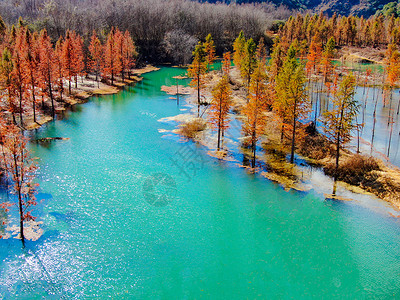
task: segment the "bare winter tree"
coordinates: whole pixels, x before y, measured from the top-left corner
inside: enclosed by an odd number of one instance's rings
[[[163,43],[164,48],[167,55],[171,58],[172,62],[177,64],[184,65],[190,63],[192,55],[192,51],[196,45],[198,41],[196,38],[188,34],[181,30],[173,30],[175,31],[168,32],[165,37]]]
[[[186,40],[182,43],[191,43],[190,36],[199,41],[211,33],[215,43],[217,54],[221,55],[224,51],[229,50],[234,40],[242,29],[247,38],[257,40],[264,35],[266,29],[270,28],[275,20],[287,19],[291,12],[285,8],[266,3],[262,4],[227,4],[219,2],[215,4],[186,0],[126,0],[122,1],[108,0],[29,0],[9,1],[0,1],[0,15],[7,24],[15,24],[20,16],[28,21],[37,29],[45,28],[54,43],[61,36],[65,36],[67,28],[74,31],[85,37],[86,44],[94,30],[102,34],[101,39],[110,31],[112,27],[117,27],[122,31],[128,30],[133,38],[136,45],[146,60],[156,62],[161,60],[166,46],[166,42],[178,34]],[[186,60],[186,56],[178,58],[170,54],[167,56],[174,60]]]

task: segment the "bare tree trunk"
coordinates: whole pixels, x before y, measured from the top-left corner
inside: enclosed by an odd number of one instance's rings
[[[20,235],[23,247],[25,247],[24,227],[23,226],[24,222],[23,215],[22,198],[21,189],[22,188],[20,179],[20,175],[18,169],[17,153],[16,155],[15,152],[13,156],[14,160],[14,167],[15,175],[17,179],[16,186],[17,184],[19,210],[20,222]]]
[[[297,103],[297,99],[295,99],[293,111],[293,128],[292,137],[291,154],[290,163],[292,163],[294,162],[294,158],[295,142],[296,127],[296,123]]]
[[[198,75],[197,80],[197,92],[198,96],[197,94],[198,106],[198,113],[197,117],[201,116],[200,115],[199,113],[200,111],[200,75]]]

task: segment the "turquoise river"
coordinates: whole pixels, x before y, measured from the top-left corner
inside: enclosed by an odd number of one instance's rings
[[[55,141],[47,145],[31,143],[33,155],[39,158],[40,203],[34,213],[42,223],[44,234],[36,241],[28,241],[25,250],[18,239],[0,240],[0,299],[84,299],[88,298],[137,299],[312,299],[331,299],[400,298],[400,222],[386,211],[387,205],[377,200],[365,200],[361,195],[353,201],[325,200],[322,190],[314,189],[308,192],[289,191],[257,174],[252,174],[234,163],[219,161],[207,155],[207,150],[163,130],[172,130],[177,124],[158,120],[185,112],[185,103],[179,105],[159,89],[163,85],[171,85],[176,82],[171,77],[184,72],[176,68],[163,67],[160,71],[144,74],[144,80],[133,87],[128,87],[117,95],[92,98],[88,103],[77,106],[63,118],[33,133],[35,139],[43,137],[64,137],[70,140]],[[321,187],[326,183],[326,178],[320,177]]]

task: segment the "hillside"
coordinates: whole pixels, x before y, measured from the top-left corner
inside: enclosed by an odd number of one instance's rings
[[[283,5],[290,9],[297,10],[310,10],[315,12],[321,10],[331,15],[335,12],[344,15],[353,14],[367,16],[374,14],[377,10],[381,10],[385,4],[386,4],[392,1],[388,0],[352,0],[348,1],[340,0],[270,0],[270,2],[278,6]],[[214,3],[218,2],[242,4],[243,3],[264,3],[268,1],[260,0],[227,0],[223,1],[215,0],[205,0],[199,2],[207,2]]]

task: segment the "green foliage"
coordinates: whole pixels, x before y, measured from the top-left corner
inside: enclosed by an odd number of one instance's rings
[[[382,14],[386,17],[388,17],[392,16],[396,17],[400,16],[400,6],[398,2],[390,2],[383,6],[382,10],[378,10],[375,15]]]
[[[324,130],[328,138],[338,146],[340,147],[350,141],[351,137],[351,132],[356,128],[356,124],[354,123],[358,110],[357,102],[354,98],[355,92],[355,78],[353,74],[349,74],[340,82],[339,91],[334,96],[332,109],[326,111],[323,115]]]
[[[298,49],[298,43],[293,42],[289,49],[282,68],[276,79],[276,100],[273,105],[275,110],[281,118],[285,128],[291,128],[292,134],[291,159],[290,160],[293,164],[294,156],[294,152],[296,136],[296,123],[299,119],[307,116],[309,111],[309,104],[308,97],[305,86],[306,80],[305,72],[303,64],[299,63],[296,56]]]
[[[249,86],[251,75],[254,71],[257,65],[256,51],[257,47],[255,43],[251,37],[250,39],[246,41],[244,49],[244,54],[243,54],[240,66],[241,75],[245,81],[246,81],[248,86]]]
[[[210,69],[210,65],[212,65],[215,59],[215,48],[214,41],[212,38],[211,34],[208,34],[206,38],[206,40],[203,45],[204,45],[205,56],[206,56],[207,68],[208,72]]]
[[[334,57],[335,49],[335,41],[333,37],[330,37],[330,38],[324,48],[324,54],[325,54],[329,57],[333,58]]]
[[[0,73],[5,84],[7,87],[11,82],[11,74],[13,70],[13,67],[12,56],[8,48],[5,48],[3,52],[1,61],[0,62]]]
[[[238,36],[235,40],[233,44],[233,49],[234,51],[233,60],[236,67],[240,68],[242,59],[244,54],[245,50],[246,39],[245,39],[243,31],[241,31]]]

